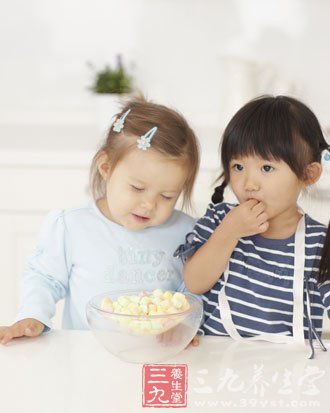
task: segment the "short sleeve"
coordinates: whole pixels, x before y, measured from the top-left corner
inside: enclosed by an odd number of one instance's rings
[[[185,239],[185,243],[180,245],[174,253],[174,257],[181,258],[183,262],[184,262],[198,250],[210,237],[214,231],[220,224],[225,216],[234,206],[230,204],[224,203],[216,204],[210,203],[207,208],[206,212],[203,217],[198,220],[195,225],[193,231],[188,233]]]
[[[40,321],[48,327],[51,327],[51,319],[55,313],[57,301],[64,298],[68,289],[69,277],[71,269],[71,260],[70,245],[64,219],[64,211],[56,210],[50,212],[47,216],[39,233],[36,247],[34,252],[28,259],[24,270],[20,306],[18,315],[16,321],[26,318],[34,318]]]

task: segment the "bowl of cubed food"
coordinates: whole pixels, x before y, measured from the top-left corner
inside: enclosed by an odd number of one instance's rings
[[[101,344],[113,355],[124,361],[136,363],[154,363],[166,360],[176,355],[186,348],[197,332],[201,323],[203,312],[201,300],[192,294],[157,289],[153,291],[115,291],[98,295],[92,298],[87,305],[86,312],[88,322],[91,329]]]

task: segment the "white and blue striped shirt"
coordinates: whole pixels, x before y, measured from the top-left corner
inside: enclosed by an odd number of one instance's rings
[[[226,288],[226,294],[231,310],[233,321],[239,333],[243,336],[254,336],[263,333],[275,333],[292,336],[294,251],[295,233],[287,239],[268,239],[259,234],[240,239],[230,258],[229,267],[229,276]],[[313,325],[318,333],[321,334],[323,313],[326,308],[330,318],[330,282],[328,281],[321,286],[317,286],[318,272],[322,250],[326,234],[326,227],[306,214],[305,263],[305,279],[308,279],[311,302],[311,316]],[[235,205],[226,203],[212,204],[208,206],[206,213],[196,224],[192,233],[187,235],[185,244],[178,248],[178,253],[183,259],[193,255],[195,251],[205,243],[221,222],[224,217]],[[223,276],[219,273],[219,278],[211,290],[203,295],[205,321],[202,328],[207,335],[228,335],[221,322],[221,313],[218,302],[218,294],[224,283]],[[305,311],[304,323],[305,337],[309,337],[306,316],[306,291],[304,291]]]

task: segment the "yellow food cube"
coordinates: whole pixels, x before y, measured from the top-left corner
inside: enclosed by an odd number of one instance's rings
[[[103,299],[101,303],[101,309],[104,310],[113,310],[113,303],[111,299],[107,297],[103,298]]]

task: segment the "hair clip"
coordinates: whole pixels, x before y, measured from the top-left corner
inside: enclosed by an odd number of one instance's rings
[[[322,168],[324,173],[329,174],[330,174],[330,150],[328,149],[326,149],[322,151],[321,156],[321,162]]]
[[[324,161],[330,161],[330,149],[325,149],[322,153],[322,157]]]
[[[131,109],[128,109],[118,120],[117,118],[113,125],[113,131],[120,133],[124,127],[124,122],[128,114],[130,113]]]
[[[151,128],[147,133],[143,135],[138,139],[137,140],[137,147],[142,150],[147,150],[151,146],[150,144],[151,140],[154,136],[158,129],[158,127],[154,126],[156,127]]]

